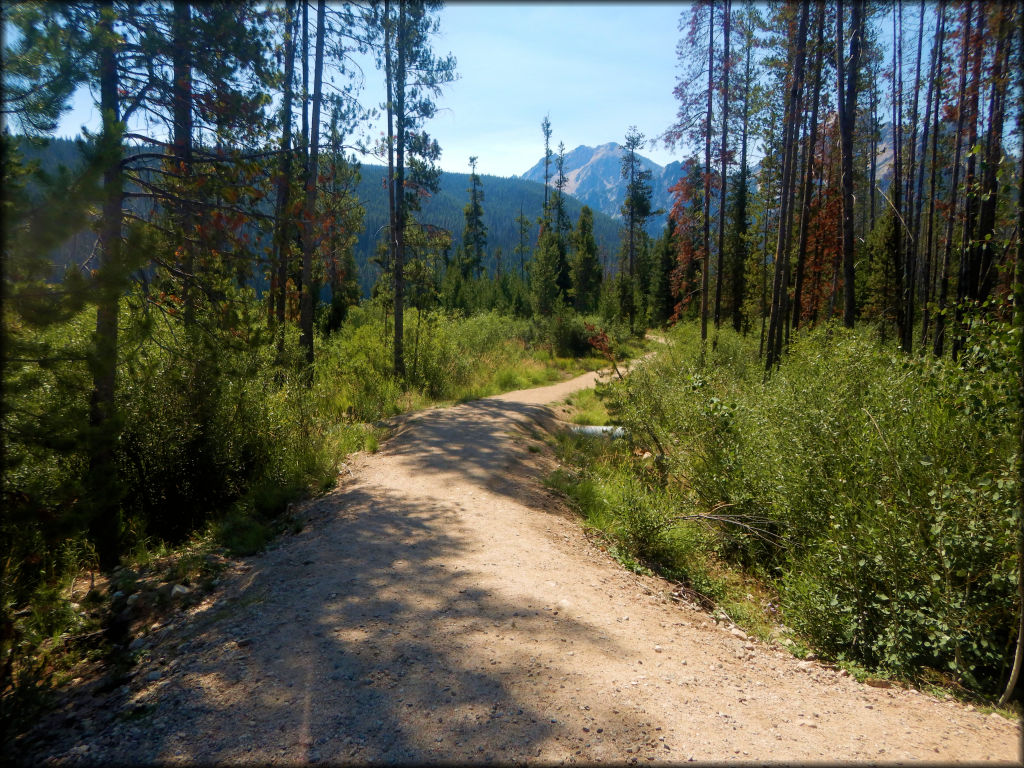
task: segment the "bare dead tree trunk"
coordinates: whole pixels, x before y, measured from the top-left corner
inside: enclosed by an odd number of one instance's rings
[[[783,136],[783,157],[782,178],[780,186],[781,208],[775,260],[771,312],[769,320],[766,361],[766,371],[771,371],[780,358],[782,346],[783,327],[787,313],[787,302],[789,275],[789,256],[793,197],[794,199],[797,136],[802,110],[802,95],[809,9],[809,4],[805,3],[801,6],[799,25],[795,43],[793,71],[787,92]]]
[[[1006,73],[1009,53],[1010,19],[1013,9],[1007,5],[997,5],[996,10],[999,15],[996,45],[993,60],[992,81],[989,108],[989,122],[982,170],[981,197],[976,238],[972,246],[973,252],[972,263],[978,272],[976,300],[984,301],[990,294],[995,282],[995,271],[993,267],[994,248],[990,238],[994,235],[999,186],[998,172],[1003,153],[1003,130],[1007,84]]]
[[[946,0],[940,0],[938,14],[938,30],[933,57],[931,80],[929,86],[929,92],[934,94],[934,104],[929,100],[929,110],[933,112],[931,119],[931,136],[928,227],[924,245],[925,251],[924,263],[922,269],[922,314],[921,341],[922,346],[926,345],[931,312],[932,291],[934,286],[932,257],[934,244],[935,205],[937,190],[937,154],[939,109],[941,101],[939,94],[939,84],[941,80],[944,55],[945,16]]]
[[[905,230],[904,214],[902,197],[903,187],[903,145],[902,104],[903,100],[902,47],[902,0],[896,0],[896,7],[893,19],[894,51],[892,78],[893,166],[893,181],[890,187],[892,198],[891,203],[895,220],[892,246],[893,276],[896,283],[894,308],[898,339],[903,340],[907,329],[905,325],[903,297],[905,283],[904,276],[903,250]]]
[[[708,70],[707,99],[705,141],[705,168],[703,186],[703,249],[700,314],[701,318],[701,348],[700,359],[703,364],[707,334],[709,293],[710,251],[710,227],[711,129],[713,122],[713,86],[714,64],[714,0],[712,0],[709,9]]]
[[[969,149],[967,157],[964,184],[964,215],[961,232],[960,265],[957,287],[957,302],[954,308],[954,330],[951,352],[953,358],[957,359],[965,341],[965,332],[963,320],[963,311],[969,301],[976,301],[978,297],[979,270],[975,258],[977,253],[974,247],[979,199],[976,182],[977,156],[973,149],[978,144],[978,129],[980,118],[980,100],[982,65],[985,46],[981,43],[985,33],[985,8],[980,5],[977,13],[978,19],[974,37],[970,39],[971,57],[970,87],[968,91],[969,105],[969,118],[967,144]]]
[[[967,64],[969,56],[973,7],[972,0],[967,0],[966,4],[960,66],[957,127],[954,138],[955,143],[953,173],[950,189],[950,198],[945,231],[941,272],[939,280],[939,291],[933,347],[933,353],[937,358],[943,354],[945,330],[945,312],[948,295],[950,262],[958,192],[963,128],[965,119]]]
[[[806,153],[807,158],[804,178],[802,187],[799,237],[797,253],[797,262],[792,315],[792,327],[794,331],[799,328],[802,303],[807,244],[814,171],[814,155],[817,142],[818,116],[822,80],[821,76],[824,41],[824,24],[825,8],[823,2],[817,3],[816,42],[815,58],[812,67],[815,77],[810,122],[810,133]]]
[[[721,302],[724,268],[724,243],[727,190],[727,160],[729,107],[730,43],[731,0],[724,0],[723,54],[722,58],[723,80],[723,105],[721,146],[720,150],[721,186],[719,197],[717,248],[717,268],[715,292],[714,326],[716,331],[720,328],[721,314]]]
[[[923,119],[924,123],[921,142],[920,160],[918,161],[916,138],[912,142],[911,162],[916,170],[916,178],[912,183],[913,210],[912,233],[913,248],[915,263],[914,290],[911,296],[911,303],[921,302],[923,318],[927,311],[926,305],[930,264],[928,258],[928,243],[922,242],[921,237],[924,196],[924,177],[930,137],[932,105],[935,94],[935,68],[938,51],[938,38],[939,30],[930,56],[926,102]],[[925,11],[925,2],[921,2],[921,28],[919,32],[918,80],[915,93],[920,90],[921,38],[923,31]],[[915,108],[914,133],[916,137],[918,98],[915,94]],[[942,5],[940,2],[940,19]]]
[[[855,0],[852,4],[850,52],[848,68],[844,59],[843,0],[837,0],[837,40],[838,106],[842,163],[841,177],[842,203],[844,302],[844,325],[849,328],[854,327],[856,312],[854,247],[853,136],[855,125],[858,74],[860,62],[864,23],[862,3]]]
[[[918,274],[917,261],[919,246],[921,181],[918,176],[917,165],[918,149],[917,145],[923,40],[925,9],[925,1],[921,0],[919,11],[919,23],[911,124],[911,135],[909,143],[909,167],[907,175],[907,192],[906,197],[909,222],[903,281],[903,304],[904,326],[900,344],[906,353],[912,352],[917,278]],[[927,117],[923,141],[927,144]],[[928,98],[930,104],[931,92],[930,88]]]

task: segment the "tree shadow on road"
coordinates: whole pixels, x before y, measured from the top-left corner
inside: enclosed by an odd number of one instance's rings
[[[410,762],[507,760],[560,755],[574,738],[545,706],[544,690],[572,684],[579,676],[536,650],[543,640],[596,646],[611,659],[623,651],[583,620],[553,615],[524,595],[522,603],[480,588],[472,571],[459,562],[468,542],[445,520],[454,513],[450,507],[369,493],[357,486],[321,499],[306,530],[255,560],[253,570],[206,612],[213,620],[198,616],[179,639],[175,672],[138,696],[139,705],[155,704],[148,722],[140,721],[133,737],[140,741],[132,753],[116,747],[108,754],[115,762],[161,760],[212,762],[246,760]],[[629,718],[590,700],[590,719],[622,725]],[[528,700],[518,691],[524,687],[540,694]]]

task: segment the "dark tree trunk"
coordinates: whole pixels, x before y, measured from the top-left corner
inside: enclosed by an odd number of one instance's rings
[[[300,189],[300,200],[306,187],[309,149],[309,60],[308,33],[308,8],[309,4],[308,0],[302,3],[302,9],[299,15],[298,55],[300,59],[301,85],[299,96],[299,103],[301,108],[300,131],[296,149],[299,161],[298,178]],[[298,255],[291,274],[299,300],[301,326],[301,298],[304,290],[302,265],[303,235],[301,207],[297,201],[298,220],[294,229],[294,246]]]
[[[801,5],[799,26],[796,39],[792,77],[787,91],[783,135],[783,163],[780,190],[781,207],[774,270],[771,311],[768,328],[766,363],[766,371],[772,370],[781,356],[783,331],[788,310],[789,254],[793,204],[794,200],[797,135],[802,111],[802,96],[809,9],[809,4],[805,3]]]
[[[395,188],[395,230],[393,234],[394,251],[393,258],[394,284],[394,334],[393,357],[394,375],[400,379],[405,379],[404,348],[404,232],[406,222],[405,173],[405,141],[406,137],[405,116],[407,36],[406,3],[400,0],[396,36],[395,87],[394,91],[395,107],[396,171],[394,184]]]
[[[727,188],[727,151],[729,108],[730,44],[731,0],[724,0],[723,54],[722,58],[723,78],[723,106],[721,147],[720,151],[721,183],[719,198],[717,250],[717,272],[716,276],[714,322],[716,331],[720,328],[721,312],[721,302],[724,267],[724,243]]]
[[[954,332],[951,353],[954,360],[958,357],[965,341],[963,312],[968,302],[975,302],[978,298],[979,272],[975,240],[979,202],[976,183],[977,163],[977,153],[968,151],[964,182],[964,217],[962,225],[961,255],[957,293],[957,302],[954,308]],[[971,53],[971,72],[968,96],[970,102],[968,110],[969,118],[967,145],[971,150],[978,144],[982,63],[985,47],[982,42],[985,32],[985,8],[980,5],[977,14],[978,20],[974,36],[970,41]]]
[[[192,163],[192,71],[189,57],[191,9],[188,0],[177,0],[173,6],[173,40],[172,47],[173,69],[173,135],[172,139],[175,160],[180,167],[176,170],[183,175],[184,189],[189,193],[188,180],[191,175]],[[190,327],[194,324],[195,310],[192,286],[195,279],[195,267],[192,216],[191,207],[184,196],[177,201],[177,216],[182,235],[183,262],[180,266],[184,274],[182,293],[185,326]]]
[[[844,59],[843,0],[837,0],[837,40],[838,106],[841,152],[842,224],[842,251],[844,286],[844,325],[850,329],[854,326],[856,313],[854,246],[853,141],[857,96],[857,85],[863,34],[863,4],[855,0],[852,4],[850,52],[848,69]]]
[[[761,268],[761,293],[760,310],[761,322],[759,342],[759,359],[763,359],[765,352],[768,308],[767,283],[767,273],[769,233],[769,227],[771,216],[766,209],[764,216],[764,226],[762,235]],[[771,177],[769,173],[765,181],[765,200],[772,200]]]
[[[1008,18],[1014,11],[1007,5],[996,6],[999,16],[999,23],[993,65],[988,127],[982,172],[981,201],[978,216],[977,236],[972,246],[973,254],[972,263],[977,270],[977,294],[974,298],[983,302],[990,294],[995,282],[995,271],[993,267],[994,246],[990,239],[994,235],[999,186],[998,172],[1003,153],[1003,130],[1007,81],[1007,61],[1009,53],[1008,39],[1012,28]],[[1024,237],[1018,230],[1018,238]]]
[[[287,282],[289,270],[288,260],[291,216],[291,184],[293,157],[292,144],[294,59],[295,55],[294,0],[287,0],[286,7],[284,43],[285,51],[284,92],[281,112],[282,118],[282,151],[277,188],[275,243],[277,272],[275,285],[276,291],[277,352],[279,360],[283,356],[284,348],[287,294]]]
[[[100,102],[103,126],[100,140],[108,163],[103,175],[103,207],[99,243],[102,261],[97,276],[98,295],[94,353],[91,361],[92,385],[89,408],[90,446],[89,472],[87,479],[90,502],[90,536],[96,548],[101,569],[108,570],[117,565],[120,554],[120,486],[115,458],[117,440],[115,399],[118,341],[118,312],[122,278],[121,233],[124,192],[121,159],[119,82],[113,27],[109,15],[111,4],[100,5],[102,40],[99,57]]]
[[[868,71],[871,78],[871,84],[869,94],[870,105],[868,118],[870,122],[869,161],[869,185],[868,189],[869,207],[869,230],[873,230],[876,222],[877,208],[877,178],[879,130],[877,72],[874,67],[869,67]]]
[[[300,345],[304,348],[306,363],[311,368],[307,373],[308,381],[312,381],[312,366],[314,359],[313,333],[314,289],[312,281],[312,263],[316,237],[314,231],[319,170],[319,146],[325,25],[325,0],[319,0],[317,10],[314,71],[314,87],[312,101],[312,114],[311,137],[305,175],[305,201],[303,223],[302,291],[300,302],[300,324],[301,328]]]
[[[743,305],[745,293],[745,274],[747,258],[747,239],[748,219],[747,215],[749,170],[747,166],[749,125],[749,99],[751,76],[751,57],[752,45],[746,45],[745,64],[740,167],[736,213],[738,236],[737,240],[738,252],[735,259],[732,280],[732,322],[734,328],[738,333],[743,325]]]
[[[802,304],[807,244],[814,171],[814,157],[817,140],[818,114],[822,81],[822,61],[824,45],[824,24],[825,10],[824,3],[817,3],[817,26],[815,58],[812,67],[814,74],[814,86],[810,122],[810,133],[805,154],[807,159],[803,184],[799,237],[792,317],[792,326],[795,331],[799,328]]]
[[[309,4],[308,0],[303,0],[301,16],[301,70],[302,86],[300,100],[302,105],[300,145],[303,153],[303,170],[307,167],[309,140],[309,58],[308,35],[308,14]]]
[[[892,246],[893,276],[895,283],[894,299],[893,306],[897,331],[897,338],[901,340],[905,338],[904,308],[903,301],[904,276],[903,249],[905,228],[904,223],[902,194],[903,188],[902,79],[902,0],[896,0],[896,10],[893,17],[894,53],[892,76],[893,172],[893,181],[891,186],[893,214],[895,219]]]
[[[925,345],[927,341],[931,310],[932,292],[934,283],[933,274],[933,261],[935,209],[938,170],[937,157],[939,109],[941,101],[939,94],[939,85],[941,81],[944,56],[945,12],[946,0],[940,0],[938,14],[938,31],[933,56],[931,80],[929,86],[929,93],[933,95],[934,103],[929,99],[929,115],[925,119],[931,119],[931,147],[930,154],[928,226],[924,244],[924,262],[922,266],[921,295],[922,308],[921,345]]]
[[[714,29],[714,0],[709,6],[708,75],[705,144],[705,170],[703,184],[703,249],[700,314],[701,324],[701,361],[704,361],[704,346],[707,336],[707,328],[709,295],[710,249],[710,224],[711,132],[713,121]]]
[[[790,318],[791,314],[790,287],[792,283],[793,263],[793,244],[794,222],[797,218],[797,195],[802,186],[800,179],[807,160],[805,156],[808,132],[807,116],[804,112],[804,89],[802,85],[797,98],[797,110],[798,120],[790,150],[791,156],[790,160],[792,171],[790,193],[790,201],[785,218],[785,247],[783,259],[782,286],[776,331],[775,354],[777,359],[782,356],[782,352],[790,343]]]
[[[909,144],[909,160],[907,178],[906,208],[908,212],[909,223],[903,280],[903,294],[902,298],[904,322],[901,345],[905,352],[910,353],[913,345],[914,325],[918,255],[920,251],[918,239],[920,228],[920,205],[922,182],[917,169],[918,147],[917,143],[919,112],[925,7],[925,1],[921,0],[919,11],[919,23],[911,121],[911,134]],[[927,117],[923,140],[927,144]],[[930,104],[931,90],[928,96]]]
[[[948,294],[951,254],[958,193],[962,140],[965,119],[966,99],[967,64],[970,53],[970,43],[973,7],[972,0],[967,0],[966,6],[961,53],[956,131],[954,137],[955,148],[954,153],[953,173],[950,188],[950,196],[945,231],[941,271],[939,279],[939,291],[933,345],[933,353],[937,358],[943,354],[946,319],[945,312]]]

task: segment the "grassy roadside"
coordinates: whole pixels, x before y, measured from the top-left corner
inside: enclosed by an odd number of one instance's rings
[[[818,460],[837,466],[880,466],[878,479],[854,490],[876,494],[882,502],[850,501],[861,509],[860,525],[902,532],[908,546],[924,547],[929,539],[913,544],[914,527],[888,516],[900,495],[885,496],[887,477],[896,477],[902,495],[914,491],[906,476],[911,463],[920,467],[916,483],[928,483],[930,466],[943,460],[941,495],[920,492],[936,512],[931,536],[949,536],[955,520],[984,536],[979,540],[947,539],[945,558],[972,556],[979,577],[1004,569],[1002,530],[990,510],[1011,488],[1000,474],[999,427],[1012,421],[991,419],[993,432],[985,433],[994,479],[968,480],[985,470],[975,449],[943,456],[932,443],[918,448],[932,429],[948,445],[963,444],[984,427],[991,411],[1003,417],[1004,392],[995,373],[980,367],[955,369],[931,362],[920,371],[872,342],[853,336],[843,340],[846,370],[837,369],[835,339],[807,338],[770,383],[764,382],[743,341],[725,337],[710,365],[701,372],[686,357],[691,331],[680,328],[674,341],[630,386],[606,387],[569,397],[566,419],[574,423],[627,425],[631,437],[620,441],[565,433],[551,441],[562,466],[546,482],[565,496],[603,547],[627,569],[659,574],[678,583],[677,594],[703,607],[718,620],[732,622],[761,639],[779,643],[801,658],[818,657],[872,686],[912,686],[944,698],[955,698],[1012,719],[1020,716],[1017,703],[1002,709],[993,706],[994,695],[950,668],[942,672],[927,641],[945,629],[949,607],[944,601],[930,608],[913,592],[847,581],[853,595],[893,594],[886,616],[895,628],[917,633],[914,623],[900,617],[896,596],[931,612],[922,636],[877,661],[843,641],[829,639],[844,603],[823,601],[817,594],[836,578],[815,555],[819,539],[794,540],[804,507],[800,495],[819,481],[816,500],[837,492],[820,470],[790,475],[793,456],[781,461],[768,451],[793,439],[806,447],[800,463]],[[769,543],[736,522],[726,522],[747,484],[765,472],[758,463],[780,462],[770,477],[779,499],[772,508],[793,508],[790,518],[775,517],[772,530],[790,535]],[[865,425],[843,444],[821,432],[842,419]],[[816,409],[803,430],[778,441],[765,437],[795,422],[810,402]],[[964,485],[974,482],[989,505],[974,508],[955,501],[950,488],[972,499]],[[960,643],[989,638],[1000,629],[964,624]],[[863,551],[886,546],[886,539],[866,539],[854,530],[848,544]],[[850,384],[868,389],[847,416]],[[756,494],[744,501],[748,522],[756,518]],[[957,405],[964,392],[976,393],[969,402],[974,414]],[[867,457],[856,461],[829,455],[857,451]],[[842,518],[835,514],[831,528],[844,537]],[[965,478],[958,487],[948,480],[956,472]],[[956,581],[942,585],[955,599]],[[927,563],[931,553],[924,549],[917,562]],[[960,611],[970,606],[959,596]],[[895,470],[883,463],[899,460]]]
[[[133,664],[130,641],[166,619],[167,615],[202,599],[216,587],[221,573],[233,560],[261,551],[278,537],[299,529],[290,505],[333,488],[346,457],[357,451],[375,451],[388,434],[378,423],[387,416],[560,381],[608,364],[577,338],[561,344],[528,322],[494,315],[458,318],[410,313],[407,342],[410,378],[407,387],[399,387],[391,376],[386,326],[369,311],[357,310],[338,334],[318,340],[318,358],[311,389],[288,379],[276,384],[261,368],[246,386],[260,391],[264,404],[251,410],[254,427],[275,436],[273,471],[259,476],[228,506],[209,514],[205,522],[179,542],[169,541],[129,521],[133,544],[114,573],[99,573],[88,549],[70,539],[62,559],[29,601],[11,607],[11,621],[10,686],[3,692],[2,713],[6,734],[20,731],[63,684],[104,674],[116,677]],[[643,342],[620,336],[615,352],[624,357],[636,354]],[[237,399],[231,414],[245,416],[246,400]],[[154,445],[165,444],[175,436],[170,431],[165,438],[151,437]],[[165,390],[153,387],[152,398],[167,401]],[[154,409],[140,403],[137,413],[153,413]]]

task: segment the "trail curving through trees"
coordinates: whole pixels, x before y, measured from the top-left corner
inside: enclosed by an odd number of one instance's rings
[[[717,626],[703,611],[669,600],[669,583],[628,572],[587,539],[576,517],[540,483],[555,461],[537,437],[554,416],[548,404],[595,382],[591,373],[564,383],[402,416],[378,453],[354,456],[335,490],[301,509],[302,530],[234,569],[206,601],[147,637],[132,683],[47,719],[29,761],[35,763],[324,762],[682,762],[907,761],[1020,761],[1020,728],[1012,722],[914,691],[873,688],[820,665],[750,640],[737,629]]]

